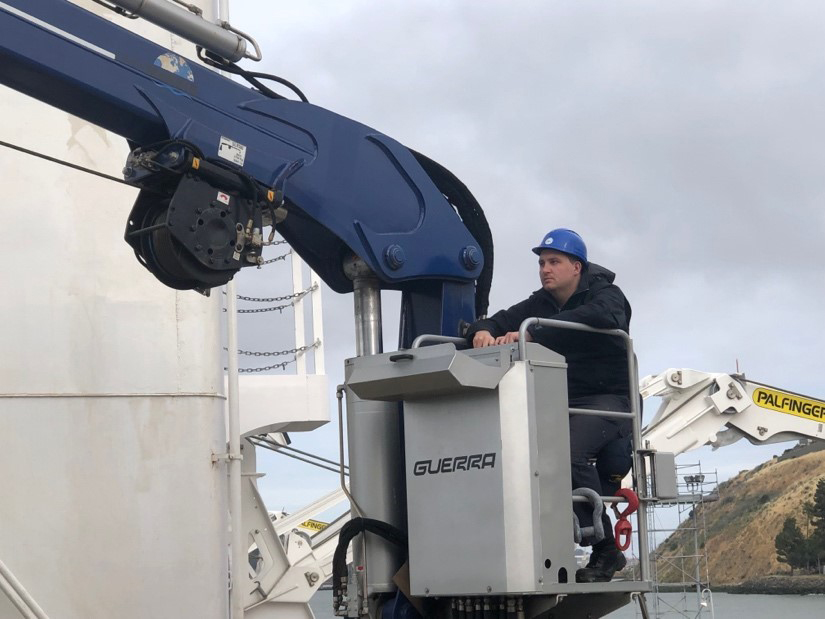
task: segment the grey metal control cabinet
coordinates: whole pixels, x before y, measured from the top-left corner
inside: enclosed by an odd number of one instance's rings
[[[403,401],[405,471],[411,593],[418,596],[493,595],[551,592],[561,590],[560,583],[575,583],[566,370],[564,358],[539,345],[527,344],[525,360],[518,359],[515,345],[458,352],[451,343],[347,360],[347,387],[363,400]]]

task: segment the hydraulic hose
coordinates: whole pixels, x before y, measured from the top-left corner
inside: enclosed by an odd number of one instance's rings
[[[346,556],[348,547],[353,538],[359,534],[369,532],[377,535],[394,544],[406,552],[408,547],[408,539],[406,533],[387,523],[378,520],[366,518],[354,518],[344,525],[339,533],[338,544],[334,552],[332,565],[333,569],[333,605],[336,612],[346,596],[347,580]]]

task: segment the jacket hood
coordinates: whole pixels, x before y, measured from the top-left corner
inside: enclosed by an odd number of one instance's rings
[[[582,281],[586,281],[590,286],[598,280],[602,280],[608,283],[613,283],[615,277],[615,273],[604,267],[590,261],[586,270],[583,274]]]

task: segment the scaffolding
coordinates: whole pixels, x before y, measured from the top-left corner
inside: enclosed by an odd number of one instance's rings
[[[704,504],[718,500],[718,476],[716,470],[710,473],[702,472],[701,463],[677,465],[678,498],[662,500],[647,505],[649,528],[649,547],[654,549],[651,553],[651,574],[653,585],[650,608],[653,617],[682,617],[695,619],[714,618],[714,612],[707,557],[705,549],[706,533]],[[677,526],[667,525],[675,520]]]

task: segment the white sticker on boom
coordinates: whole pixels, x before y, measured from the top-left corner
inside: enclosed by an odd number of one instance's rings
[[[225,137],[221,136],[219,145],[218,156],[222,158],[243,167],[245,159],[247,147],[239,143]]]
[[[222,192],[218,192],[217,196],[217,200],[222,203],[226,205],[229,205],[230,201],[230,196],[227,194]]]

